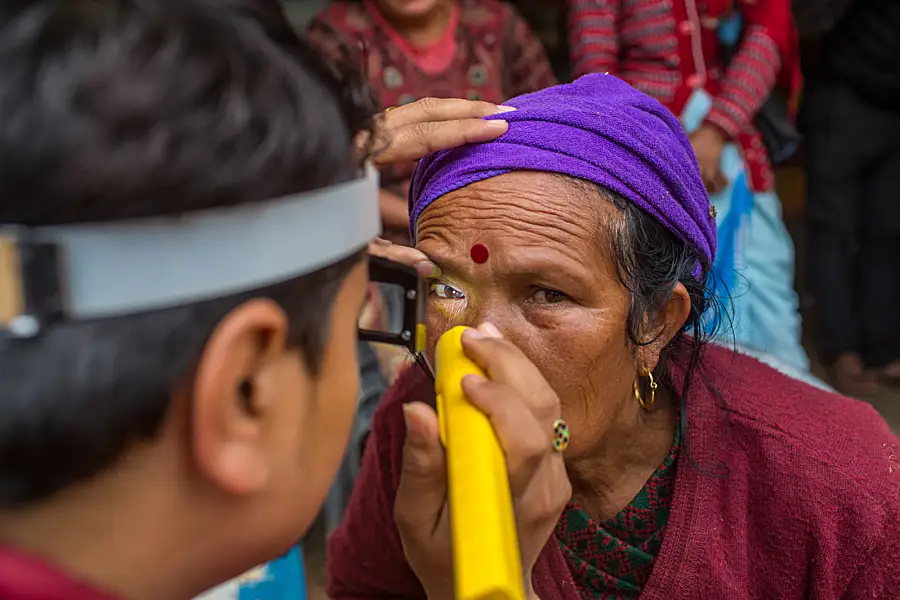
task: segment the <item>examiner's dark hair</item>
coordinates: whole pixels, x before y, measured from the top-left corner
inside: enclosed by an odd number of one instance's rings
[[[357,133],[371,131],[374,105],[359,78],[330,66],[292,31],[276,0],[11,0],[0,7],[0,224],[42,225],[135,218],[256,202],[331,185],[357,176],[360,164],[351,144]],[[328,335],[328,313],[342,281],[362,255],[358,253],[310,275],[254,292],[141,315],[52,326],[34,339],[0,341],[0,508],[36,502],[103,470],[117,459],[129,443],[156,435],[167,411],[173,386],[191,371],[214,327],[229,311],[250,297],[265,296],[278,301],[291,315],[291,342],[317,371]]]

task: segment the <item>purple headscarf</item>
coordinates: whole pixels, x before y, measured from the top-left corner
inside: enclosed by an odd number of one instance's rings
[[[589,181],[620,194],[644,210],[697,252],[701,262],[711,266],[716,253],[716,224],[691,145],[677,118],[658,102],[614,76],[594,73],[573,82],[518,97],[505,103],[518,110],[487,118],[508,120],[510,130],[497,140],[434,153],[419,162],[412,179],[409,198],[411,221],[411,237],[415,241],[415,224],[424,209],[439,197],[473,183],[513,171],[529,170],[563,174]]]

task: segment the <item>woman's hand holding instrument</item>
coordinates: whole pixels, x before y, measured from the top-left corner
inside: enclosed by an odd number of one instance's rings
[[[531,570],[552,533],[562,511],[572,494],[561,453],[553,450],[554,424],[560,417],[560,404],[557,395],[529,359],[490,324],[483,324],[476,329],[465,331],[461,341],[466,354],[487,376],[467,375],[461,383],[469,401],[489,418],[505,455],[511,496],[515,515],[526,594],[532,597]],[[407,432],[401,476],[394,509],[395,518],[406,555],[430,600],[453,598],[453,571],[446,457],[440,440],[438,416],[430,406],[417,402],[405,406]]]
[[[435,389],[441,441],[446,453],[454,590],[455,600],[525,600],[523,575],[505,455],[489,418],[468,400],[462,388],[462,382],[469,374],[484,378],[486,374],[466,354],[462,346],[462,336],[469,328],[458,325],[442,334],[435,349]]]

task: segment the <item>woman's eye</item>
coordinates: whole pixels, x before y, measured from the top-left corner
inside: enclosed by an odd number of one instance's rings
[[[554,304],[562,302],[569,299],[569,296],[561,292],[550,289],[538,289],[533,296],[533,298],[537,303],[544,304]]]
[[[456,289],[445,283],[432,282],[429,287],[430,293],[439,298],[444,299],[464,299],[465,297],[462,291]]]

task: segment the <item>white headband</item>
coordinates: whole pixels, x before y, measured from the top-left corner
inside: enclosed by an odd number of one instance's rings
[[[101,318],[157,310],[257,289],[316,271],[365,247],[380,231],[377,171],[370,165],[364,178],[318,190],[257,203],[199,211],[171,217],[159,217],[112,222],[30,228],[0,227],[0,328],[15,336],[35,335],[49,310],[68,320]]]

